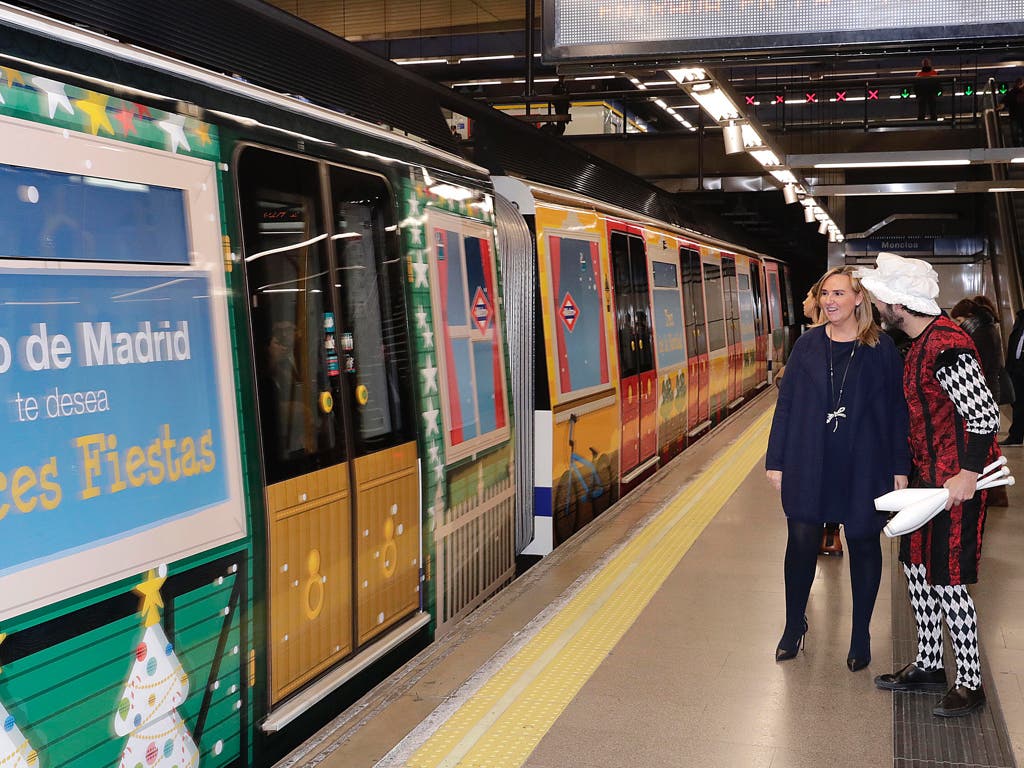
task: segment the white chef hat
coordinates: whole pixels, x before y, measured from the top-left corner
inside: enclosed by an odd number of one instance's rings
[[[902,305],[912,310],[933,316],[941,314],[941,309],[935,300],[939,293],[938,276],[934,269],[926,261],[902,257],[892,253],[880,252],[877,257],[877,268],[859,268],[855,274],[862,284],[874,297],[888,304]]]

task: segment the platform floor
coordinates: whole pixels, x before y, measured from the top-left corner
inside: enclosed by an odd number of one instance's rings
[[[1011,768],[1024,756],[1024,489],[1010,489],[1011,506],[990,510],[980,582],[972,591],[979,611],[989,702],[984,712],[951,722],[930,716],[933,695],[897,696],[874,688],[872,677],[902,665],[913,640],[901,612],[908,612],[902,577],[886,545],[882,585],[872,624],[873,663],[856,674],[846,668],[851,606],[847,558],[820,558],[808,608],[809,627],[805,651],[792,661],[776,664],[773,653],[784,621],[782,565],[786,532],[779,499],[763,477],[763,452],[775,394],[768,391],[561,547],[336,719],[277,766],[333,768],[428,766],[563,768],[754,766],[762,768],[989,765]],[[1009,447],[1006,456],[1024,478],[1024,448]]]

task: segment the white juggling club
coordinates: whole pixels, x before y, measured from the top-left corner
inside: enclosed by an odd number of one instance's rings
[[[894,537],[906,534],[918,529],[942,511],[949,498],[947,488],[939,489],[905,489],[903,490],[928,491],[928,494],[917,494],[918,498],[905,506],[889,521],[884,530],[887,536]],[[976,487],[978,491],[999,486],[1013,485],[1015,481],[1007,468],[1002,466],[1006,461],[1004,457],[984,469]]]
[[[906,488],[892,491],[879,497],[874,500],[876,510],[882,512],[898,512],[910,504],[919,502],[944,492],[943,488]],[[984,468],[979,476],[979,488],[982,482],[993,472],[1003,467],[1006,463],[1005,457],[1001,457]],[[1010,470],[1003,470],[1006,476]]]

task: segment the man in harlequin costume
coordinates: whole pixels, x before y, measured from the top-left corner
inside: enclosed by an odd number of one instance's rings
[[[949,498],[945,510],[921,528],[900,538],[900,556],[908,581],[909,593],[917,624],[918,648],[916,660],[894,673],[875,677],[878,688],[901,691],[943,691],[947,684],[943,663],[942,617],[947,625],[956,657],[956,681],[932,712],[939,717],[956,717],[969,714],[984,705],[976,610],[966,586],[977,582],[985,517],[986,492],[975,493],[979,472],[1000,455],[995,438],[999,427],[999,410],[986,384],[973,342],[955,322],[943,315],[935,300],[939,292],[936,272],[926,262],[881,252],[875,269],[861,269],[858,274],[863,286],[870,291],[886,325],[905,331],[913,340],[905,360],[904,389],[910,416],[910,439],[916,486],[948,488]]]

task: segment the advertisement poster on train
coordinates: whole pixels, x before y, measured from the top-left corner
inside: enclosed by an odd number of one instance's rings
[[[609,381],[607,353],[604,336],[600,267],[598,257],[598,244],[592,241],[565,237],[550,236],[548,242],[551,263],[554,300],[557,307],[555,329],[556,334],[560,391],[565,394],[607,385]]]
[[[8,578],[41,565],[56,585],[75,576],[60,569],[61,560],[149,531],[159,535],[161,527],[224,504],[229,500],[228,459],[220,412],[224,404],[217,384],[210,280],[202,271],[4,270],[0,288],[0,386],[5,404],[4,436],[0,449],[0,612],[6,612],[20,597],[7,587]],[[179,527],[172,534],[186,540],[161,542],[167,546],[187,546],[188,531]],[[146,547],[140,543],[133,555],[146,559]]]

